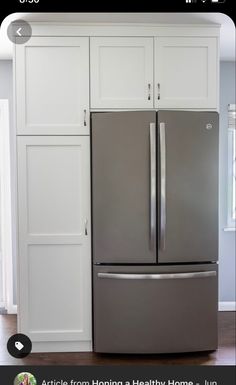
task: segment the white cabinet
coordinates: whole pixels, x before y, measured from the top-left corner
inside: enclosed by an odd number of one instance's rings
[[[19,241],[18,265],[19,271],[19,299],[18,330],[32,338],[34,351],[82,351],[91,350],[91,244],[90,217],[90,169],[89,136],[20,136],[18,140],[18,191]]]
[[[27,43],[16,45],[16,98],[17,106],[16,110],[17,116],[17,133],[27,135],[45,135],[63,134],[67,135],[84,134],[89,134],[89,38],[85,37],[55,37],[42,36],[40,37],[31,37]]]
[[[218,105],[218,92],[217,88],[218,80],[218,63],[217,38],[213,37],[155,37],[155,108],[190,109],[217,109]]]
[[[92,37],[90,40],[91,66],[90,70],[91,82],[91,108],[99,109],[100,108],[153,108],[153,38],[147,37]]]
[[[143,108],[195,109],[218,109],[218,37],[193,36],[161,37],[155,36],[155,57],[153,57],[153,38],[149,37],[91,37],[90,48],[91,108],[98,109]],[[153,66],[155,75],[155,82],[153,82]],[[155,102],[153,104],[153,93]]]

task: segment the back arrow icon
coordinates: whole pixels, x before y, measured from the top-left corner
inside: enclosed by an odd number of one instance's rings
[[[21,26],[16,32],[18,35],[18,36],[22,36],[20,32],[22,28]]]

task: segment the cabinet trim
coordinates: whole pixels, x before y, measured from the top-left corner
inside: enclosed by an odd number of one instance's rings
[[[48,352],[46,353],[55,352],[87,352],[92,351],[92,341],[88,340],[90,341],[57,341],[33,342],[32,345],[32,353],[41,353]]]
[[[147,23],[61,23],[31,22],[32,32],[32,36],[107,36],[147,36],[151,37],[156,36],[203,36],[207,37],[220,35],[220,24],[169,24]]]

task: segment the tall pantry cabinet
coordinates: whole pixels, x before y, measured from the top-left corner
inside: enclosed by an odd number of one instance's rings
[[[90,147],[90,113],[119,110],[157,110],[162,109],[208,111],[218,111],[219,27],[215,25],[203,26],[177,25],[63,24],[31,23],[32,36],[25,44],[15,44],[15,81],[17,156],[18,260],[18,332],[28,335],[32,341],[34,352],[92,351],[92,339],[91,248]]]
[[[89,39],[85,37],[43,37],[33,37],[23,45],[16,45],[16,106],[17,128],[18,184],[18,294],[18,330],[31,338],[34,351],[55,351],[68,349],[68,341],[71,351],[91,350],[91,255],[90,184],[90,151],[88,110],[89,106]]]

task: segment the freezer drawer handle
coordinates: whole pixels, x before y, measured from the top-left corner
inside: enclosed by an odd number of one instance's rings
[[[160,250],[164,251],[165,247],[165,241],[166,221],[166,150],[165,129],[165,123],[161,122],[160,125]]]
[[[155,253],[156,247],[156,127],[155,123],[150,123],[150,249],[154,251]]]
[[[156,280],[177,279],[186,279],[203,278],[212,277],[216,276],[216,271],[206,271],[202,272],[195,272],[183,273],[153,274],[132,274],[126,273],[128,274],[118,273],[119,274],[113,273],[98,273],[98,277],[104,279],[126,279],[130,280],[134,279],[145,280]]]

